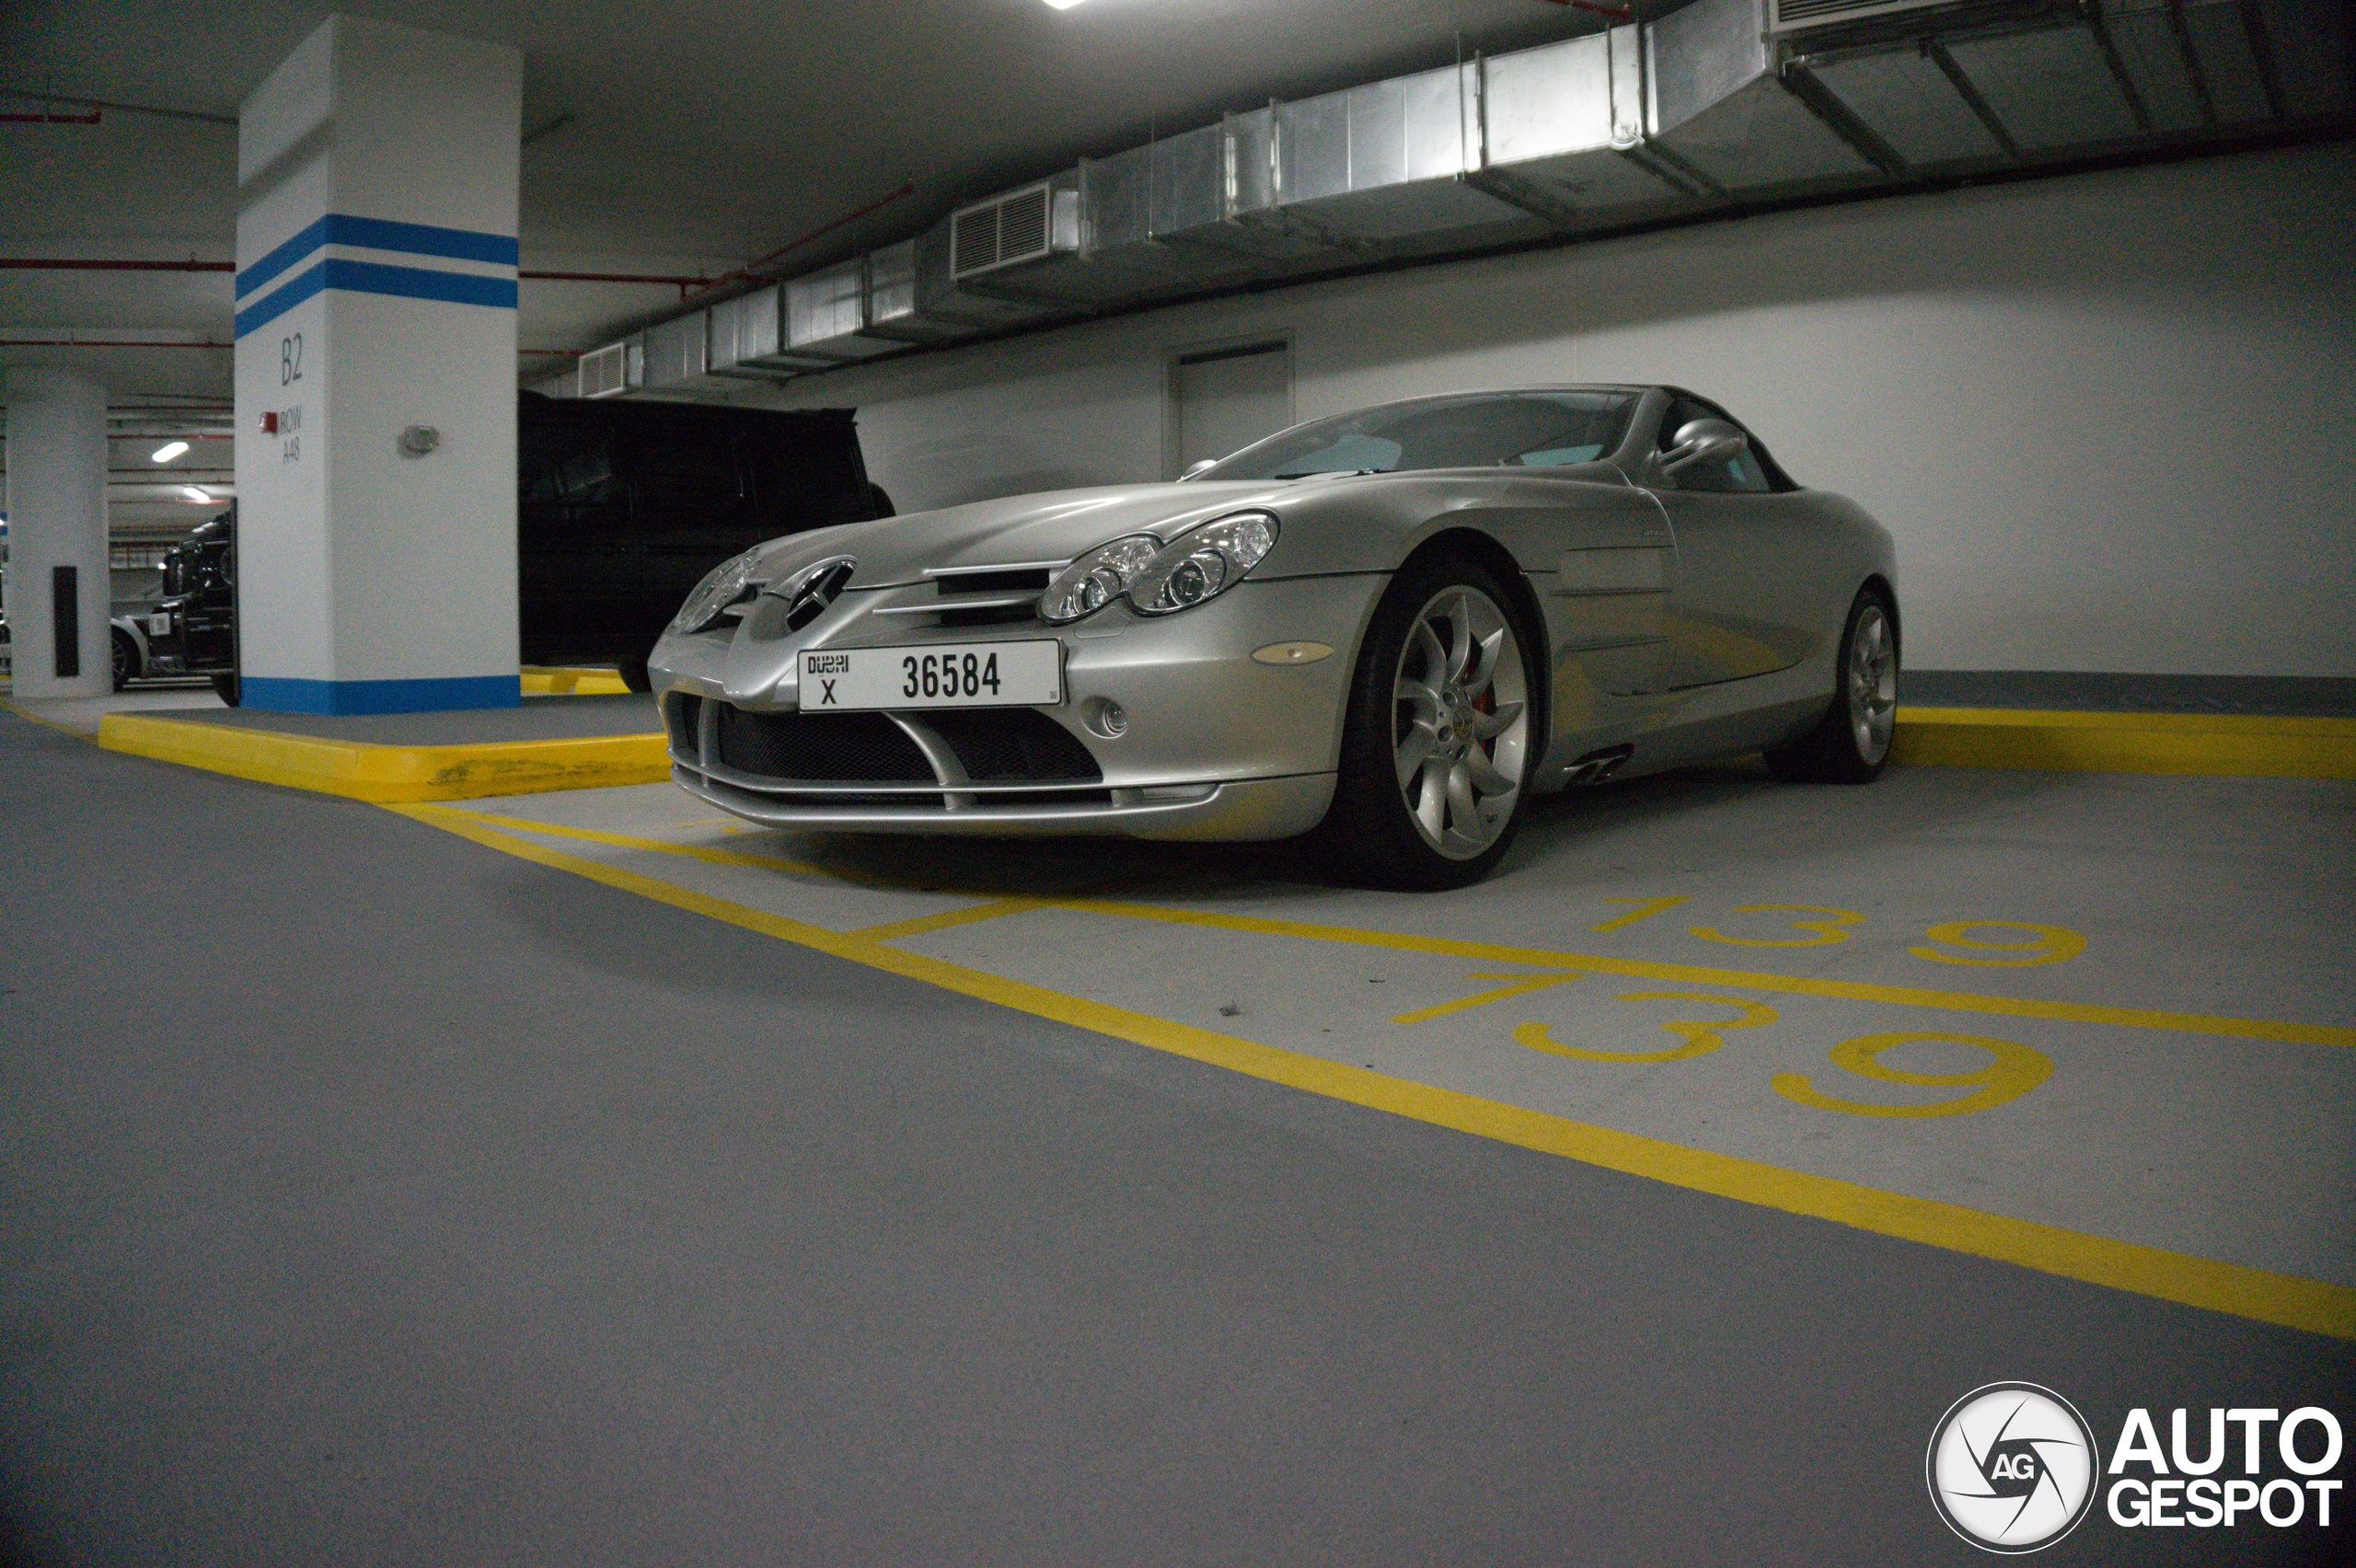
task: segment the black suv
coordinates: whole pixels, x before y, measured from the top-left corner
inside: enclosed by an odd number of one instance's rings
[[[649,690],[646,656],[680,604],[712,566],[767,539],[816,527],[891,515],[890,500],[867,477],[851,409],[786,411],[643,402],[557,400],[526,391],[519,396],[519,651],[525,664],[615,663],[631,690]],[[237,703],[234,511],[202,525],[166,557],[164,601],[155,607],[170,617],[170,631],[149,639],[162,669],[211,675],[225,702]]]

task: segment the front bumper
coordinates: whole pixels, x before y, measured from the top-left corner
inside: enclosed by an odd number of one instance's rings
[[[939,602],[933,583],[846,594],[815,622],[789,635],[774,601],[761,600],[734,626],[694,636],[665,635],[649,663],[669,732],[675,780],[701,800],[754,822],[792,828],[943,834],[1114,834],[1163,839],[1265,840],[1302,834],[1321,821],[1332,797],[1342,718],[1358,640],[1385,579],[1354,576],[1244,582],[1207,604],[1169,617],[1137,617],[1118,605],[1072,627],[939,625],[923,608]],[[1039,714],[1068,734],[1091,765],[1044,778],[999,777],[977,783],[921,709],[880,715],[924,753],[930,778],[793,777],[732,765],[720,732],[725,707],[739,715],[799,715],[798,657],[804,650],[1053,639],[1063,647],[1063,703],[1029,709],[960,709],[964,715]],[[1253,651],[1294,641],[1331,646],[1331,656],[1279,665],[1253,661]],[[1126,712],[1126,731],[1111,739],[1080,721],[1108,700]]]

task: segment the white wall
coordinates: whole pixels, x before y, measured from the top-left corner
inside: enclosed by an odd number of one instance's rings
[[[1719,398],[1750,421],[1800,482],[1854,496],[1898,534],[1910,663],[1921,667],[2356,676],[2356,151],[2341,144],[1797,213],[1187,306],[789,383],[774,399],[789,406],[858,406],[871,468],[904,511],[1033,489],[1152,477],[1163,472],[1167,355],[1183,347],[1270,331],[1292,337],[1299,419],[1387,398],[1465,386],[1552,380],[1669,380]]]

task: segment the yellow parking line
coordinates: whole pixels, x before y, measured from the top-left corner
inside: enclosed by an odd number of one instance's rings
[[[1390,1021],[1405,1024],[1425,1022],[1460,1011],[1523,995],[1566,982],[1576,977],[1583,971],[1572,970],[1534,977],[1476,973],[1467,978],[1505,979],[1513,983],[1468,997],[1414,1010],[1393,1017]]]
[[[876,941],[886,941],[1023,913],[1049,905],[1052,901],[1046,899],[1016,897],[993,900],[980,905],[856,929],[849,934]]]
[[[1092,899],[1069,899],[1062,905],[1073,910],[1255,933],[1692,984],[1705,984],[1914,1007],[2356,1048],[2356,1028],[2269,1020],[2255,1020],[1824,979],[1626,959]]]
[[[2345,1339],[2356,1339],[2356,1290],[1892,1193],[1581,1123],[1380,1074],[1033,986],[705,894],[628,870],[575,856],[493,828],[478,813],[396,804],[386,807],[496,850],[699,915],[1015,1009],[1313,1093],[1685,1188],[2202,1309]]]
[[[7,698],[0,698],[0,708],[19,718],[78,740],[92,741],[96,737],[89,732],[76,730],[69,726],[32,711]]]
[[[826,868],[785,858],[618,834],[456,807],[432,806],[404,813],[438,818],[438,813],[458,814],[491,824],[630,849],[652,850],[693,859],[710,864],[780,870],[850,880]]]
[[[1884,1004],[2298,1043],[2356,1048],[2356,1028],[2274,1020],[2258,1020],[1875,984],[1635,960],[1161,906],[1078,896],[1038,900],[1038,905],[1124,917],[1478,960],[1690,984],[1704,984]],[[736,864],[854,879],[845,872],[783,859],[470,812],[481,821],[624,847],[686,856],[718,864]],[[1403,1021],[1438,1015],[1427,1010]],[[1451,1011],[1471,1003],[1444,1004]]]

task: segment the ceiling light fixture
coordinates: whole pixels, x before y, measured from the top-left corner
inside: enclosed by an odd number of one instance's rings
[[[151,455],[151,461],[159,464],[168,462],[190,450],[190,444],[184,441],[173,441],[156,449]]]
[[[1081,3],[1083,0],[1045,0],[1045,4],[1051,7],[1059,10],[1070,8]]]
[[[183,497],[191,502],[201,503],[210,503],[215,499],[202,488],[194,486],[181,486],[179,490]]]

